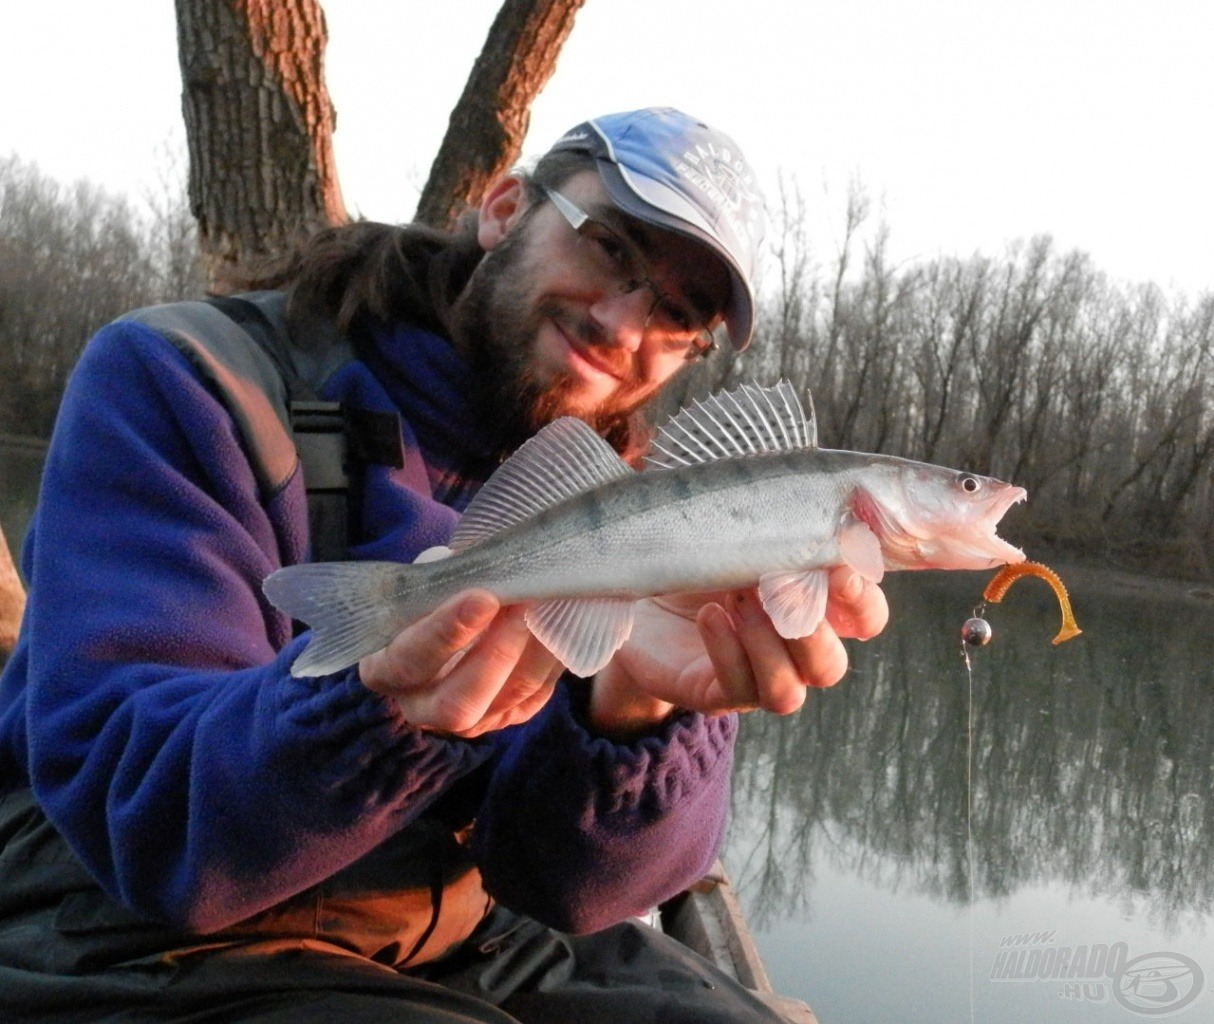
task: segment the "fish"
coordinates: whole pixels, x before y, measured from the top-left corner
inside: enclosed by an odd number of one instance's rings
[[[825,615],[829,571],[842,564],[878,584],[886,571],[925,569],[982,570],[1025,560],[1025,554],[995,532],[1005,511],[1028,496],[1023,488],[985,476],[889,455],[821,448],[815,422],[787,380],[768,387],[748,383],[684,407],[656,433],[641,471],[630,466],[585,422],[568,416],[554,420],[526,441],[491,475],[469,504],[446,546],[427,549],[412,563],[369,561],[305,563],[278,569],[262,585],[271,604],[312,628],[311,640],[290,668],[294,676],[324,675],[344,669],[385,647],[402,629],[469,587],[488,590],[505,605],[524,604],[527,627],[573,674],[589,678],[608,662],[632,631],[637,601],[646,597],[757,587],[762,606],[782,638],[794,639],[812,634]]]

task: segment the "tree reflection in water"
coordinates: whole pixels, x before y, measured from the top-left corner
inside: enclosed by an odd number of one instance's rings
[[[991,646],[973,654],[973,889],[977,899],[1006,897],[1027,886],[1063,883],[1074,893],[1145,909],[1151,923],[1161,927],[1210,916],[1214,876],[1214,807],[1209,796],[1214,754],[1214,603],[1103,593],[1098,584],[1071,588],[1084,635],[1058,648],[1050,645],[1058,613],[1048,589],[1022,583],[1002,604],[987,609],[996,635]],[[805,709],[788,719],[758,714],[745,715],[738,746],[733,811],[725,858],[755,923],[812,912],[815,865],[831,864],[896,893],[913,893],[963,905],[970,898],[966,837],[967,677],[957,631],[978,600],[987,577],[969,573],[909,573],[887,579],[892,624],[880,638],[851,648],[854,670],[837,689],[812,693]]]

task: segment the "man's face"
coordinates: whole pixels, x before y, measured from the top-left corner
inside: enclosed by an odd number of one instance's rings
[[[528,207],[519,206],[500,238],[494,239],[457,303],[454,327],[458,346],[471,358],[495,425],[501,426],[511,447],[560,415],[578,415],[603,432],[630,414],[686,363],[686,348],[676,344],[647,318],[656,296],[646,285],[627,292],[603,276],[590,245],[548,201]],[[650,276],[662,292],[704,313],[711,324],[728,297],[728,276],[721,262],[700,244],[631,219],[614,208],[596,172],[585,170],[561,184],[560,193],[641,250]]]

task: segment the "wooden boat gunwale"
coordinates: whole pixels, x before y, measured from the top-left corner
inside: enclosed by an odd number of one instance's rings
[[[740,903],[721,862],[717,861],[710,872],[696,884],[658,907],[660,926],[662,930],[708,960],[725,973],[749,989],[793,1024],[819,1024],[813,1010],[803,1001],[777,994],[773,988],[746,921]]]

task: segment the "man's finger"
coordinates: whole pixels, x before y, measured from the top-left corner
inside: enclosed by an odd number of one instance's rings
[[[825,618],[838,636],[867,640],[875,636],[883,630],[888,622],[889,610],[885,597],[879,586],[864,579],[847,566],[838,566],[831,570],[828,588],[828,602]]]
[[[804,666],[795,661],[790,649],[791,643],[778,634],[753,590],[737,592],[735,604],[739,638],[746,652],[752,674],[756,682],[756,693],[759,706],[768,711],[779,714],[787,714],[798,710],[805,701],[805,684],[816,685],[817,675],[806,671]]]
[[[498,600],[487,591],[467,591],[448,600],[424,618],[402,630],[385,649],[361,660],[359,669],[362,683],[376,692],[391,694],[397,690],[428,685],[453,657],[468,646],[489,627],[500,608]]]
[[[532,635],[527,638],[525,647],[508,679],[491,702],[486,713],[487,717],[506,714],[516,707],[535,707],[535,696],[545,690],[550,694],[552,687],[563,669],[562,665],[537,638]],[[538,704],[546,702],[548,694],[544,694]]]
[[[739,637],[735,622],[728,612],[718,604],[713,603],[702,607],[697,618],[697,623],[716,678],[719,704],[711,708],[695,708],[704,712],[754,709],[759,706],[757,684],[748,654]]]
[[[490,707],[511,679],[531,637],[521,606],[504,610],[450,671],[423,695],[419,695],[419,705],[424,711],[426,722],[434,729],[455,734],[470,734],[481,723]]]
[[[786,649],[797,668],[797,672],[804,685],[816,688],[825,688],[833,686],[843,678],[850,666],[847,652],[837,633],[828,622],[824,622],[808,637],[786,641]]]

